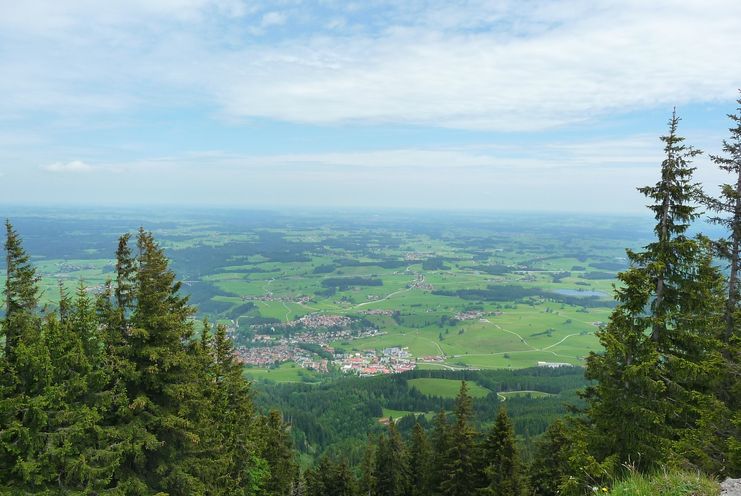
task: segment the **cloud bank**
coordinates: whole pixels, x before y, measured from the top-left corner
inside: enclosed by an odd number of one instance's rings
[[[37,1],[5,2],[0,41],[5,48],[0,57],[0,73],[12,75],[0,82],[4,98],[0,108],[8,114],[38,111],[60,114],[70,111],[116,114],[152,106],[206,105],[230,119],[268,119],[309,124],[398,123],[451,128],[508,131],[534,131],[594,120],[644,107],[732,99],[741,81],[741,38],[738,34],[741,3],[733,0],[621,2],[567,0],[560,2],[382,2],[355,4],[340,2],[287,2],[279,4],[228,0],[170,0],[93,2],[89,0]]]

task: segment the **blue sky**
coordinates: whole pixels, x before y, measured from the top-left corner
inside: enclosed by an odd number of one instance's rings
[[[674,104],[683,118],[681,129],[689,143],[716,154],[729,126],[725,113],[734,112],[741,80],[741,2],[728,0],[680,1],[390,1],[106,0],[0,0],[0,203],[77,205],[204,204],[215,206],[314,206],[518,210],[551,210],[623,213],[641,211],[644,202],[634,187],[655,181],[662,154],[659,139]],[[725,180],[703,157],[697,161],[698,177],[711,187]]]

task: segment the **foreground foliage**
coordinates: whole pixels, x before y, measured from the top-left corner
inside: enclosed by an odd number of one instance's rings
[[[741,375],[739,371],[739,303],[737,282],[741,236],[741,165],[740,127],[731,128],[733,145],[726,141],[724,149],[732,158],[713,158],[726,170],[737,175],[735,186],[724,185],[721,200],[710,200],[693,181],[692,158],[702,153],[686,145],[678,132],[679,118],[674,113],[669,123],[669,133],[661,138],[665,145],[660,180],[654,185],[638,189],[648,198],[656,220],[655,240],[639,251],[627,251],[630,268],[617,276],[622,284],[615,290],[616,306],[607,325],[597,333],[605,351],[588,356],[586,377],[595,383],[584,392],[587,406],[582,416],[552,426],[542,440],[531,471],[531,484],[542,494],[588,494],[592,489],[606,486],[626,466],[635,467],[639,472],[650,473],[667,466],[686,467],[722,477],[740,475],[739,444],[739,398]],[[688,228],[701,214],[697,205],[702,201],[726,216],[717,221],[729,228],[729,240],[712,241],[700,235],[689,237]],[[675,479],[634,477],[635,483],[645,485],[645,494],[686,494],[660,491],[651,484],[671,485]],[[731,270],[728,279],[717,265],[718,258],[728,261]],[[741,117],[730,116],[736,125]]]
[[[136,257],[129,246],[129,235],[122,236],[117,253],[116,276],[94,299],[82,285],[73,299],[64,290],[56,313],[37,308],[38,294],[36,273],[13,227],[6,222],[6,256],[5,317],[1,323],[5,348],[0,358],[0,491],[4,494],[229,495],[288,495],[296,484],[298,473],[286,426],[278,412],[263,418],[254,411],[249,383],[244,380],[225,329],[219,326],[213,336],[207,322],[199,336],[194,335],[193,308],[189,306],[163,252],[149,233],[140,230],[136,242]]]
[[[717,496],[720,491],[719,483],[697,472],[690,472],[675,470],[669,470],[650,475],[644,475],[634,471],[626,478],[614,486],[609,491],[603,493],[615,496]],[[598,492],[602,492],[602,488],[598,488]]]

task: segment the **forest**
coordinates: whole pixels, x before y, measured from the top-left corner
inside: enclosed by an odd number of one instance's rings
[[[739,270],[741,266],[741,107],[720,156],[710,158],[733,178],[715,197],[694,182],[692,160],[702,152],[684,143],[676,114],[671,117],[667,134],[661,137],[665,154],[657,183],[640,188],[655,219],[654,237],[644,248],[627,250],[628,267],[619,272],[610,319],[595,332],[602,348],[587,356],[583,387],[569,415],[546,400],[539,419],[524,418],[514,399],[501,400],[496,393],[473,401],[471,384],[485,382],[497,393],[507,373],[547,391],[561,391],[580,381],[566,373],[538,376],[532,370],[442,375],[462,382],[455,401],[413,392],[404,382],[435,375],[426,370],[382,379],[355,379],[322,385],[280,385],[261,393],[284,411],[261,409],[224,326],[199,320],[161,245],[145,230],[119,237],[113,273],[100,292],[90,292],[82,284],[73,295],[62,286],[55,306],[40,306],[39,276],[12,222],[6,221],[4,309],[0,363],[0,490],[3,494],[74,495],[224,495],[387,496],[420,495],[468,496],[577,495],[606,492],[630,471],[649,474],[667,468],[699,472],[718,478],[741,475],[741,407]],[[388,418],[381,432],[366,431],[366,441],[360,451],[344,454],[341,441],[361,436],[369,418],[385,408],[436,413],[431,417]],[[722,240],[688,232],[704,212],[727,232]],[[301,261],[307,257],[276,247],[274,262]],[[325,452],[309,467],[299,459],[311,446]],[[330,285],[367,284],[375,279],[339,279]],[[523,438],[545,431],[529,446]]]

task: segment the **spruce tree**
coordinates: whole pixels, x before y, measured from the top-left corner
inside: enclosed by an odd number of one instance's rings
[[[560,487],[566,477],[570,476],[569,449],[572,442],[572,438],[566,428],[563,421],[559,419],[551,423],[543,435],[536,443],[535,453],[528,471],[529,486],[532,493],[539,496],[558,496]]]
[[[50,485],[63,488],[70,494],[74,491],[100,491],[107,488],[118,461],[117,453],[110,448],[114,441],[114,430],[101,424],[103,415],[110,407],[111,396],[108,387],[110,370],[106,368],[105,353],[94,305],[81,282],[64,322],[50,316],[44,327],[44,338],[52,366],[48,384],[45,389],[47,409],[46,444],[43,455],[44,463],[52,472]]]
[[[489,496],[519,496],[522,492],[522,481],[521,464],[516,446],[514,430],[504,405],[501,405],[494,425],[487,435],[481,448],[483,453],[485,462],[484,472],[486,484],[484,488],[480,490],[479,494]]]
[[[722,170],[730,174],[733,182],[721,185],[720,197],[705,196],[704,202],[716,214],[708,220],[724,227],[728,233],[727,238],[716,243],[720,257],[727,261],[729,272],[724,310],[724,329],[721,338],[723,344],[724,370],[723,379],[718,389],[718,396],[725,404],[727,409],[733,413],[732,418],[721,427],[727,440],[728,473],[736,475],[741,474],[741,404],[741,334],[738,321],[741,310],[740,306],[741,290],[739,283],[741,267],[741,96],[737,101],[736,114],[729,114],[728,118],[732,121],[732,126],[729,130],[731,136],[722,142],[723,155],[710,155],[711,160]]]
[[[191,340],[193,331],[190,317],[195,311],[179,293],[180,286],[168,265],[168,260],[151,235],[142,229],[137,238],[138,254],[135,293],[135,304],[127,333],[126,359],[129,363],[130,373],[125,385],[130,404],[118,411],[120,417],[117,421],[125,450],[122,462],[115,476],[128,493],[165,491],[173,496],[203,494],[203,484],[192,472],[192,468],[183,463],[182,455],[190,451],[198,440],[189,409],[193,398],[201,393],[194,386],[197,382],[194,376],[197,371]]]
[[[684,139],[677,134],[679,119],[674,112],[669,122],[669,134],[662,137],[666,157],[661,166],[661,178],[655,185],[638,189],[653,202],[649,207],[656,217],[655,240],[639,252],[627,251],[631,267],[617,276],[622,285],[615,290],[617,305],[606,327],[596,332],[605,352],[589,354],[586,376],[598,383],[587,391],[588,412],[594,424],[594,447],[599,458],[613,457],[615,463],[630,462],[640,467],[649,467],[666,458],[679,440],[697,426],[699,417],[710,408],[708,390],[719,369],[717,331],[721,276],[714,266],[707,242],[685,235],[690,223],[699,216],[694,203],[700,196],[699,188],[692,181],[691,159],[701,152],[683,144]]]
[[[124,317],[134,307],[136,295],[136,262],[129,244],[131,235],[128,232],[119,238],[118,247],[116,253],[116,277],[115,298],[117,307]]]
[[[438,495],[442,494],[442,484],[447,478],[447,470],[452,443],[451,438],[451,430],[445,410],[442,407],[435,417],[433,423],[433,431],[431,436],[433,452],[431,476],[430,484],[432,489],[432,494]]]
[[[298,468],[289,431],[290,426],[285,423],[281,414],[276,410],[272,410],[263,420],[263,444],[263,455],[269,471],[269,476],[264,485],[263,492],[266,496],[289,496],[298,479]]]
[[[12,364],[14,350],[21,336],[28,326],[33,324],[33,316],[37,308],[38,298],[38,289],[37,284],[39,279],[27,253],[23,248],[21,239],[8,219],[5,224],[6,231],[5,252],[6,272],[4,293],[5,307],[5,314],[3,329],[5,340],[5,355]]]
[[[5,245],[6,277],[4,290],[5,312],[1,327],[5,344],[1,362],[0,389],[0,452],[0,487],[13,488],[17,492],[25,488],[38,489],[43,488],[49,476],[49,470],[42,462],[46,416],[45,387],[49,384],[52,366],[43,338],[40,319],[36,314],[38,293],[36,273],[29,256],[23,248],[21,238],[7,220]]]
[[[409,476],[406,451],[400,434],[393,420],[389,418],[387,434],[380,437],[379,444],[376,454],[376,485],[375,492],[376,496],[406,496],[409,489]]]
[[[244,379],[241,364],[236,360],[232,341],[227,335],[226,326],[218,325],[212,344],[212,354],[214,361],[215,394],[212,405],[210,423],[217,426],[216,441],[220,444],[219,456],[216,460],[220,467],[218,481],[219,491],[226,495],[239,494],[246,490],[255,493],[267,478],[269,472],[268,489],[277,489],[273,494],[286,494],[282,488],[292,488],[295,481],[297,468],[290,438],[286,436],[286,427],[281,418],[272,414],[268,423],[268,433],[266,441],[272,444],[267,452],[273,454],[269,462],[261,458],[262,452],[261,448],[262,435],[254,409],[250,382]],[[204,340],[208,336],[203,336],[201,342],[205,346]]]
[[[477,457],[475,439],[477,434],[471,423],[473,408],[472,398],[469,394],[466,382],[462,381],[456,401],[455,422],[450,431],[450,444],[444,469],[443,479],[440,486],[441,494],[448,496],[466,496],[474,493],[476,480],[475,471]]]
[[[417,420],[414,425],[408,449],[410,477],[410,494],[413,496],[425,496],[429,495],[431,491],[430,487],[432,454],[429,442],[426,433]]]
[[[377,445],[374,441],[372,435],[368,434],[365,448],[363,454],[363,458],[361,468],[361,474],[359,488],[361,496],[372,496],[375,494],[376,476],[376,457]],[[379,439],[378,444],[381,444]]]
[[[734,123],[730,130],[730,137],[722,141],[722,149],[725,155],[710,155],[710,159],[722,170],[730,174],[733,180],[732,184],[723,184],[718,198],[703,196],[704,203],[718,215],[708,218],[711,222],[721,225],[726,228],[730,238],[721,240],[718,245],[720,255],[728,261],[729,271],[727,294],[724,317],[725,321],[724,342],[729,343],[736,330],[735,315],[738,311],[740,294],[739,281],[739,272],[741,268],[741,96],[737,101],[738,105],[737,114],[728,114],[729,119]]]
[[[554,422],[538,442],[538,448],[530,467],[530,494],[577,496],[594,493],[594,489],[605,487],[610,480],[615,480],[616,468],[612,460],[598,461],[593,454],[592,433],[589,419],[584,417],[565,417]]]

